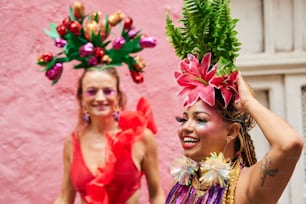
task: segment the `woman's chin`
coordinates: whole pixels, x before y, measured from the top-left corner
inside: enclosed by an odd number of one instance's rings
[[[92,113],[95,117],[100,118],[106,118],[113,117],[113,116],[112,112],[108,111],[95,111]]]
[[[189,149],[190,150],[184,150],[184,155],[189,158],[195,161],[199,160],[199,155],[195,152]]]

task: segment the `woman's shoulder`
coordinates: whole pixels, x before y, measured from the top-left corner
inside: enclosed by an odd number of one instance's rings
[[[66,160],[70,161],[72,157],[72,152],[73,148],[74,138],[75,137],[74,133],[67,135],[64,139],[63,151],[65,159]]]
[[[144,132],[143,136],[142,141],[147,144],[151,144],[155,142],[155,135],[149,128],[145,128],[144,131]]]
[[[73,131],[64,138],[64,149],[65,153],[67,151],[71,152],[72,148],[78,143],[79,143],[80,137],[79,139],[79,134],[77,130],[75,130]]]
[[[66,147],[67,146],[71,146],[74,139],[74,133],[72,133],[68,135],[64,138],[64,146]]]
[[[238,203],[247,203],[249,202],[250,192],[248,186],[249,188],[249,182],[252,176],[253,172],[254,166],[250,166],[252,167],[246,167],[242,168],[237,182],[235,193],[235,201]]]
[[[79,137],[77,131],[72,131],[71,133],[67,135],[64,139],[64,145],[69,145],[69,144],[71,145],[75,140],[79,140]]]

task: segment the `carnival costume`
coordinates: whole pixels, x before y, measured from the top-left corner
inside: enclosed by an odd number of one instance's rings
[[[181,72],[174,72],[176,83],[184,88],[178,94],[178,96],[184,97],[184,106],[188,107],[200,100],[213,107],[217,105],[221,106],[225,109],[235,100],[239,99],[237,84],[238,71],[234,63],[238,53],[240,44],[236,37],[235,26],[238,20],[231,18],[230,13],[229,0],[205,0],[201,1],[189,0],[184,0],[181,23],[183,24],[176,28],[168,14],[166,18],[166,33],[175,49],[177,56],[181,58],[180,66]],[[169,193],[166,200],[166,204],[211,204],[234,203],[234,194],[240,171],[244,166],[241,156],[238,153],[232,162],[225,159],[222,152],[218,153],[212,152],[210,156],[204,159],[200,162],[196,162],[186,157],[176,159],[171,166],[170,171],[176,183]],[[216,97],[221,95],[222,101],[217,102]]]
[[[56,84],[61,77],[64,69],[63,64],[67,62],[74,61],[79,63],[73,66],[74,69],[95,70],[103,70],[120,66],[124,63],[129,69],[132,78],[135,83],[140,83],[144,80],[143,75],[145,64],[144,60],[136,54],[146,48],[152,48],[156,46],[156,38],[142,34],[135,29],[132,18],[125,15],[122,11],[118,11],[109,16],[106,14],[103,19],[100,11],[86,15],[83,3],[76,1],[70,8],[70,14],[58,25],[51,23],[50,30],[44,30],[46,34],[54,40],[55,46],[63,50],[55,55],[49,52],[43,54],[38,57],[38,65],[43,66],[42,72],[45,72],[46,77],[52,81],[52,85]],[[157,130],[149,103],[145,98],[141,97],[138,102],[136,111],[129,111],[125,110],[120,112],[120,117],[114,117],[118,121],[118,125],[120,132],[113,136],[106,132],[105,162],[103,166],[98,168],[98,172],[95,176],[87,167],[83,157],[79,138],[76,131],[72,135],[72,162],[70,172],[70,176],[73,186],[87,204],[123,204],[140,188],[143,172],[137,168],[132,158],[132,146],[144,136],[144,132],[147,128],[155,134]],[[109,37],[113,28],[122,23],[120,35],[109,41]]]
[[[136,167],[132,159],[132,153],[131,153],[133,144],[142,138],[146,128],[150,129],[153,133],[157,133],[157,128],[154,122],[152,112],[148,102],[145,98],[141,98],[138,103],[136,111],[121,111],[119,122],[120,131],[113,137],[107,133],[106,136],[107,144],[105,152],[105,163],[103,167],[99,167],[97,175],[93,175],[89,170],[84,162],[83,156],[81,152],[80,145],[77,135],[74,132],[72,136],[73,146],[73,157],[70,174],[72,182],[75,188],[80,194],[83,200],[90,204],[112,203],[121,204],[125,203],[136,191],[140,189],[141,179],[143,172]]]

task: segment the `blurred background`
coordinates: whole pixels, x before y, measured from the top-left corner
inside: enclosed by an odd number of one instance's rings
[[[0,32],[1,55],[0,68],[0,93],[2,94],[0,106],[0,184],[1,188],[0,203],[46,204],[54,201],[60,191],[63,172],[63,141],[73,130],[77,122],[78,106],[75,96],[77,83],[81,70],[74,70],[66,63],[61,80],[55,86],[40,71],[41,67],[36,64],[38,55],[50,51],[54,53],[59,52],[52,40],[43,33],[43,29],[49,29],[49,22],[60,24],[69,13],[69,7],[74,1],[55,0],[51,1],[43,0],[21,1],[0,0],[0,8],[2,28]],[[243,44],[236,64],[250,85],[255,89],[256,97],[264,104],[286,120],[306,138],[306,23],[306,0],[231,0],[232,16],[241,20],[237,23],[238,37]],[[132,17],[136,29],[140,29],[142,33],[157,37],[158,43],[154,49],[146,49],[140,53],[146,64],[143,84],[134,84],[126,66],[119,68],[123,89],[128,97],[128,109],[135,109],[138,98],[143,96],[149,99],[159,131],[157,135],[160,174],[164,190],[168,192],[171,182],[169,167],[174,158],[180,155],[182,151],[176,133],[178,125],[175,120],[175,116],[180,115],[182,110],[182,102],[175,96],[179,90],[173,78],[173,72],[177,70],[179,61],[166,38],[165,31],[165,16],[167,12],[175,22],[179,19],[183,1],[175,0],[84,0],[86,14],[97,10],[107,15],[119,10]],[[306,203],[305,176],[305,150],[279,203],[286,204]],[[269,148],[259,129],[255,127],[252,132],[258,159],[260,159]],[[141,203],[148,203],[145,179],[143,180]]]

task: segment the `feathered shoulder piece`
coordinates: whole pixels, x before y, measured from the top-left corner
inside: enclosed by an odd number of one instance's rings
[[[176,27],[167,13],[166,20],[166,34],[169,38],[170,42],[173,46],[178,57],[183,60],[180,64],[181,72],[175,72],[175,78],[179,85],[183,86],[183,90],[178,94],[181,96],[186,94],[184,106],[192,105],[200,98],[213,107],[215,104],[215,92],[219,90],[224,101],[224,107],[227,107],[232,97],[238,97],[236,83],[238,70],[234,63],[239,54],[238,53],[241,44],[236,37],[237,33],[235,26],[239,19],[232,19],[230,11],[230,0],[184,0],[182,12],[182,17],[178,22],[182,24]],[[210,95],[206,95],[209,91]]]

